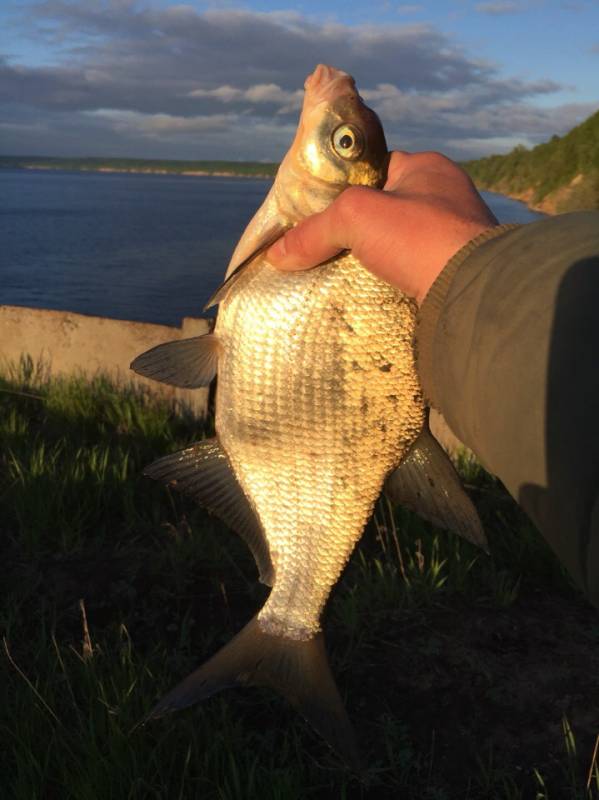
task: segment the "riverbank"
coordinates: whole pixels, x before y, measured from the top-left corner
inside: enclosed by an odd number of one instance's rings
[[[230,170],[183,170],[148,168],[100,167],[79,166],[68,168],[69,171],[117,174],[166,175],[197,177],[216,177],[254,179],[259,180],[272,180],[275,175],[266,172],[249,174]],[[534,192],[532,188],[520,193],[511,192],[496,188],[483,185],[476,183],[478,191],[491,191],[517,201],[522,202],[532,211],[553,215],[557,213],[559,198],[547,197],[538,203],[534,202]],[[58,165],[38,164],[19,164],[20,169],[40,171],[65,171],[66,167]],[[560,197],[564,194],[562,190]]]
[[[278,163],[220,161],[176,161],[143,159],[61,158],[35,156],[0,156],[0,169],[18,169],[52,171],[69,171],[111,173],[142,174],[227,177],[236,178],[269,179],[274,177],[278,168]]]
[[[586,185],[586,178],[581,174],[577,174],[568,185],[565,185],[537,200],[537,191],[532,187],[517,191],[502,183],[491,185],[475,181],[476,188],[480,191],[490,191],[523,203],[532,211],[550,215],[588,209],[592,207],[586,200],[586,196],[590,190]]]
[[[486,185],[478,181],[474,181],[476,188],[479,192],[491,192],[524,204],[530,211],[548,215],[553,215],[558,213],[554,204],[549,204],[544,201],[538,202],[534,202],[534,189],[529,189],[519,192],[503,190],[494,186]]]
[[[548,141],[529,149],[521,144],[505,155],[493,155],[461,164],[479,188],[503,194],[526,203],[531,209],[550,214],[599,209],[599,162],[597,158],[597,144],[599,133],[599,110],[562,137],[555,135]]]
[[[199,169],[187,170],[132,167],[84,166],[69,166],[29,163],[23,163],[18,167],[27,170],[48,171],[52,170],[57,171],[72,171],[101,173],[161,175],[175,175],[197,177],[247,178],[261,180],[270,180],[274,179],[274,173],[245,173],[232,170],[213,170]],[[557,213],[558,201],[551,197],[545,198],[539,203],[534,203],[534,192],[532,188],[523,192],[517,193],[483,185],[476,183],[478,191],[491,191],[524,203],[530,210],[551,215]]]
[[[167,175],[211,177],[245,178],[270,180],[273,176],[266,173],[249,174],[230,171],[185,170],[179,171],[160,169],[145,169],[106,167],[93,168],[89,167],[79,167],[76,171],[86,172],[109,173],[136,174]],[[64,170],[64,168],[59,166],[54,166],[27,164],[20,168],[31,170]]]

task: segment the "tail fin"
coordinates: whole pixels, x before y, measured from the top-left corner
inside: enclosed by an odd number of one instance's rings
[[[353,730],[329,667],[322,633],[308,640],[296,640],[263,633],[255,616],[241,632],[204,664],[191,674],[160,701],[149,714],[147,719],[159,717],[172,711],[184,708],[206,698],[227,687],[242,685],[269,686],[287,698],[309,723],[350,766],[358,767],[358,754]]]

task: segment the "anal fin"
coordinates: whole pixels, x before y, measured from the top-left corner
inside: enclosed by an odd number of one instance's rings
[[[489,553],[488,543],[477,511],[464,490],[459,477],[450,459],[435,438],[431,434],[427,423],[405,459],[387,479],[384,486],[384,492],[393,503],[401,505],[418,514],[424,519],[463,537]]]
[[[274,579],[274,571],[265,535],[262,526],[234,474],[228,458],[216,437],[198,442],[185,449],[159,459],[144,469],[144,475],[162,481],[192,498],[235,530],[249,547],[258,568],[260,581],[271,587]]]
[[[145,377],[181,388],[193,389],[208,386],[215,376],[220,349],[218,338],[213,334],[206,334],[201,336],[168,342],[155,347],[136,357],[129,367],[135,372]]]
[[[268,634],[261,629],[258,619],[254,617],[230,642],[165,696],[151,711],[147,719],[158,717],[170,712],[187,707],[229,687],[250,685],[270,687],[285,697],[307,721],[350,766],[358,767],[358,754],[353,730],[329,667],[322,634],[309,639],[294,639]]]

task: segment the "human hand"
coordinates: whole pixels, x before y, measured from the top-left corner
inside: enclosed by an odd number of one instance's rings
[[[387,181],[383,191],[359,186],[349,187],[325,210],[308,218],[289,231],[268,250],[266,256],[271,264],[281,270],[293,271],[307,269],[333,257],[342,250],[348,249],[373,273],[415,299],[420,306],[434,281],[450,258],[472,239],[487,229],[499,224],[465,172],[449,159],[435,152],[411,154],[396,151],[391,154]]]

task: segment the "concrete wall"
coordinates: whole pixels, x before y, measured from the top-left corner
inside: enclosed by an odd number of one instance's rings
[[[118,382],[129,382],[147,387],[153,392],[184,406],[200,417],[207,413],[208,389],[182,390],[140,377],[129,369],[129,365],[136,356],[161,343],[201,335],[209,331],[209,320],[185,317],[180,328],[168,326],[90,316],[69,312],[0,305],[0,369],[8,362],[17,363],[22,354],[29,354],[35,362],[42,361],[52,375],[82,373],[90,377],[99,372],[107,373]],[[430,423],[432,432],[449,452],[453,452],[462,445],[449,428],[441,415],[431,410]]]
[[[29,354],[35,362],[42,362],[51,375],[68,375],[80,373],[90,377],[100,372],[108,374],[117,382],[146,386],[154,392],[190,409],[198,416],[206,415],[208,389],[182,390],[140,377],[129,369],[129,365],[136,356],[161,343],[201,335],[209,331],[209,321],[204,319],[184,318],[181,327],[176,327],[90,316],[69,312],[0,305],[0,367],[4,370],[9,363],[18,363],[22,354]]]

